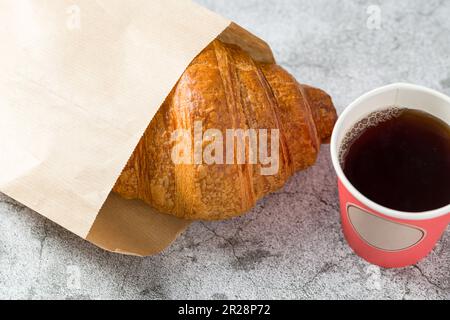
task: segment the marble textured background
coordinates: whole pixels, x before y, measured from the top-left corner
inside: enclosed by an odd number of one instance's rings
[[[247,216],[230,221],[215,223],[196,223],[162,254],[144,259],[107,253],[91,245],[4,196],[0,196],[0,298],[48,299],[196,299],[300,298],[371,299],[450,299],[450,232],[446,233],[434,252],[418,265],[400,270],[385,270],[369,265],[354,255],[347,245],[340,230],[337,192],[328,147],[324,147],[317,166],[294,177],[282,191],[266,198]],[[402,81],[425,85],[450,95],[450,1],[402,0],[398,1],[278,0],[198,0],[204,5],[234,20],[268,41],[272,46],[279,62],[303,82],[319,86],[332,94],[339,111],[364,92],[385,84]],[[367,10],[370,5],[379,5],[381,12],[381,30],[367,28]]]

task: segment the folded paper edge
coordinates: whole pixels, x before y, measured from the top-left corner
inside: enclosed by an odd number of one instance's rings
[[[276,63],[273,53],[269,45],[264,41],[250,32],[243,28],[239,25],[233,22],[232,21],[229,25],[217,38],[222,41],[231,44],[237,45],[251,55],[253,59],[259,62],[266,63]]]
[[[161,252],[174,242],[179,235],[190,225],[191,221],[178,219],[178,218],[159,213],[143,202],[138,200],[126,200],[122,198],[117,194],[111,193],[98,215],[96,222],[92,228],[86,240],[103,249],[110,252],[143,257],[159,253]]]

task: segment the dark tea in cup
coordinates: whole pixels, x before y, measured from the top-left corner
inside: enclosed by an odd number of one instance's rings
[[[340,151],[340,160],[344,173],[353,186],[369,199],[387,208],[407,212],[426,212],[450,205],[450,126],[442,120],[422,111],[404,108],[391,107],[371,114],[358,123],[349,131],[342,144]]]

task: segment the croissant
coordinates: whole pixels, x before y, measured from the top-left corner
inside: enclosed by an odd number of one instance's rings
[[[239,47],[216,40],[199,54],[186,70],[152,121],[114,187],[113,191],[126,199],[141,199],[160,212],[186,219],[199,220],[219,220],[238,216],[250,210],[261,198],[281,188],[292,175],[313,165],[317,158],[321,144],[328,142],[337,117],[330,95],[318,89],[300,84],[288,73],[277,64],[259,64]],[[206,164],[202,162],[181,163],[174,161],[173,154],[177,141],[173,139],[173,133],[182,129],[193,134],[196,123],[202,123],[204,131],[212,129],[221,132],[231,129],[256,129],[279,130],[277,171],[269,175],[262,173],[267,163],[234,162]],[[192,134],[193,147],[187,151],[187,159],[193,159],[195,146],[203,150],[209,145],[204,141],[196,142]],[[269,152],[276,141],[267,133],[267,148]],[[248,138],[244,154],[249,157]],[[231,160],[236,160],[238,151]]]

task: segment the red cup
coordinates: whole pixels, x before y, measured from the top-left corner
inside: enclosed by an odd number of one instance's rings
[[[450,205],[436,210],[420,213],[401,212],[384,207],[370,200],[363,195],[349,182],[344,173],[339,160],[339,149],[348,131],[358,122],[374,112],[393,106],[422,110],[439,118],[450,124],[450,98],[438,92],[419,86],[399,83],[380,88],[366,94],[355,101],[346,109],[339,119],[333,133],[331,144],[332,161],[338,177],[340,199],[343,230],[348,243],[359,256],[371,263],[386,268],[399,268],[414,265],[429,254],[442,236],[450,222]]]

